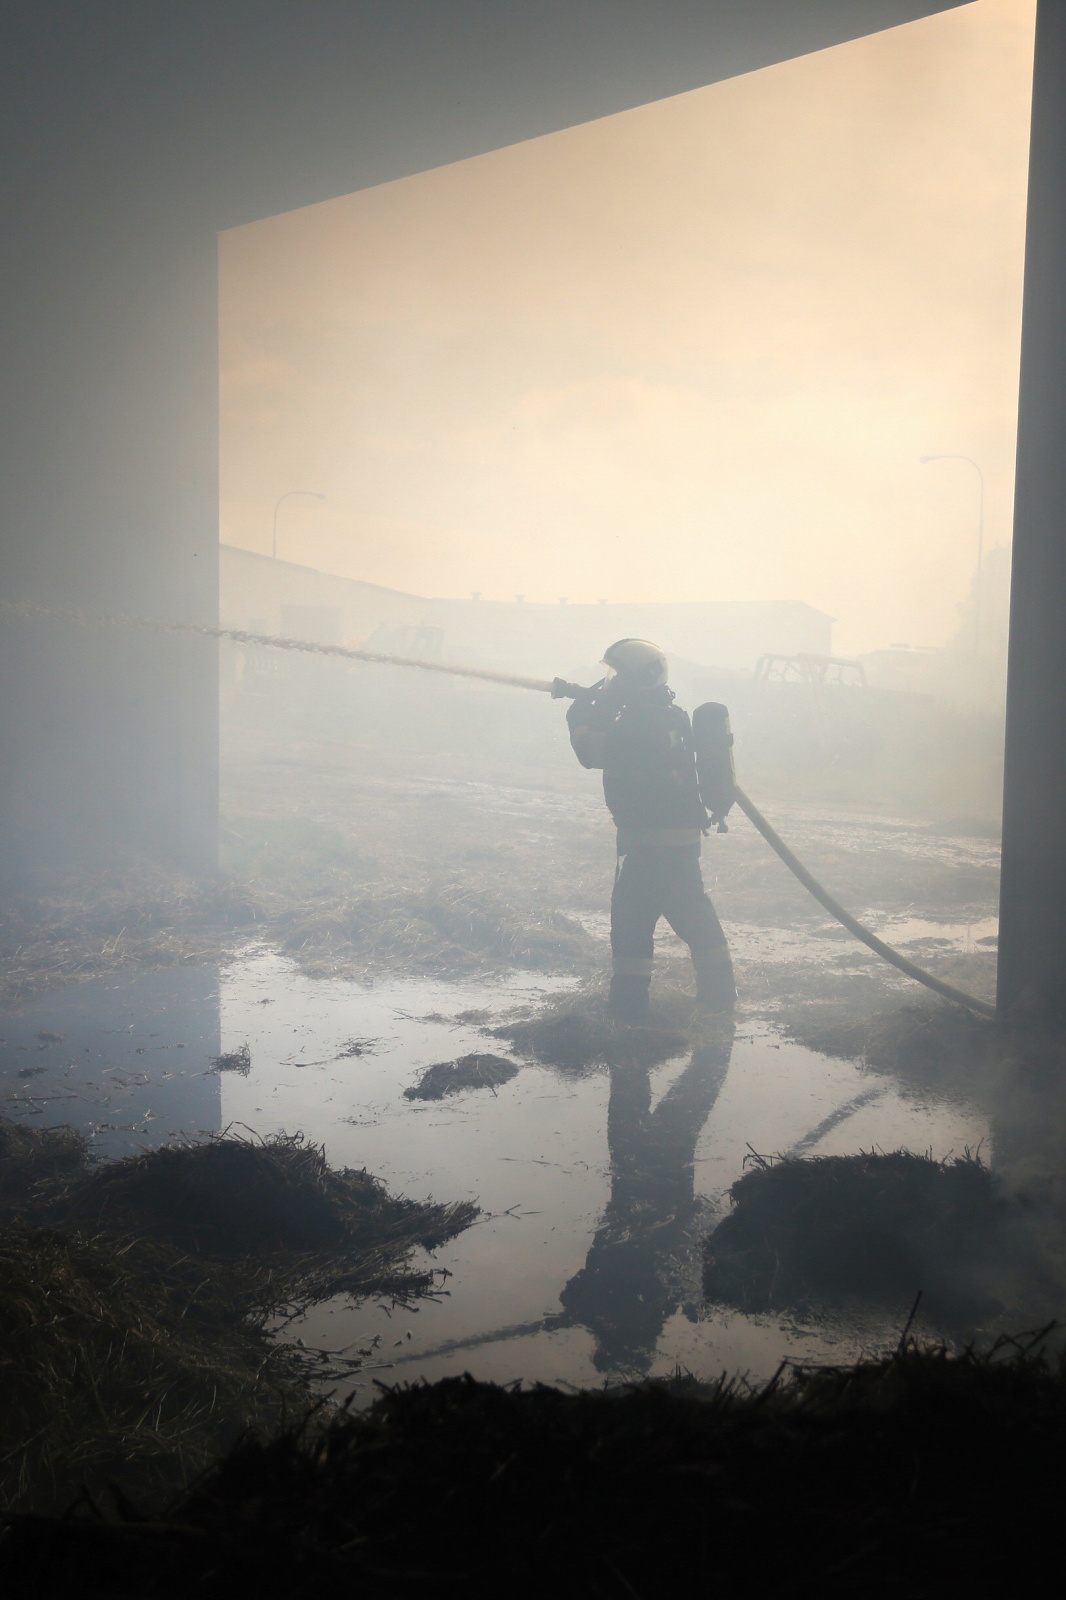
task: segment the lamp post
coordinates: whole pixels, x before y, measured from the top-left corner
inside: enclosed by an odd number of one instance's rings
[[[273,523],[272,552],[272,559],[277,560],[277,533],[279,508],[284,501],[291,496],[304,495],[323,501],[327,496],[319,492],[294,489],[283,493],[277,500],[274,508]]]
[[[979,484],[979,502],[977,556],[975,591],[974,647],[974,655],[979,655],[981,620],[981,596],[983,555],[985,486],[983,472],[977,462],[968,456],[959,454],[938,454],[922,456],[920,460],[923,465],[934,461],[961,460],[970,465],[977,473]]]

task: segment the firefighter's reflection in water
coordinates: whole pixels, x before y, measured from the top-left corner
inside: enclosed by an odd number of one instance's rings
[[[717,1099],[728,1070],[735,1032],[732,1023],[724,1018],[711,1025],[703,1043],[652,1111],[652,1080],[647,1066],[611,1066],[608,1132],[612,1186],[610,1200],[583,1267],[568,1283],[560,1296],[568,1324],[583,1324],[595,1337],[594,1365],[605,1374],[634,1375],[649,1371],[666,1320],[680,1309],[695,1316],[695,1305],[686,1304],[686,1277],[691,1276],[693,1255],[698,1252],[699,1219],[694,1187],[694,1161],[698,1139]],[[698,1297],[698,1266],[689,1292]]]

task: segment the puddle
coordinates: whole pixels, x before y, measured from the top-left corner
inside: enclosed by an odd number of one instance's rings
[[[103,979],[70,986],[37,998],[0,1018],[0,1113],[46,1125],[68,1123],[89,1137],[97,1153],[114,1158],[188,1134],[218,1130],[220,1113],[219,1079],[209,1074],[210,1060],[219,1053],[218,969],[192,966],[142,972],[122,980]]]
[[[749,1153],[831,1154],[903,1146],[939,1157],[989,1143],[986,1120],[965,1106],[898,1088],[885,1078],[781,1039],[768,1022],[739,1025],[734,1036],[650,1070],[597,1068],[578,1078],[511,1056],[521,1068],[512,1081],[427,1102],[404,1098],[428,1066],[475,1053],[512,1054],[482,1030],[510,1009],[566,987],[565,981],[537,973],[462,983],[397,980],[371,986],[307,978],[284,957],[257,949],[223,970],[182,968],[75,986],[35,1001],[0,1021],[0,1090],[5,1114],[80,1127],[103,1155],[116,1155],[238,1122],[260,1133],[300,1130],[323,1145],[335,1164],[366,1167],[398,1192],[443,1201],[474,1199],[484,1208],[480,1222],[425,1261],[441,1273],[441,1294],[416,1308],[335,1300],[307,1315],[297,1330],[309,1346],[375,1349],[354,1380],[356,1403],[373,1398],[375,1381],[431,1379],[468,1370],[480,1377],[596,1385],[643,1373],[669,1375],[679,1367],[710,1379],[726,1369],[765,1378],[784,1357],[842,1362],[895,1341],[907,1313],[806,1323],[791,1316],[749,1315],[701,1304],[700,1244],[727,1208],[727,1192]],[[249,1074],[211,1071],[211,1059],[240,1053],[248,1046]],[[940,936],[915,922],[904,927],[913,940]],[[974,923],[973,939],[991,936]]]
[[[250,1048],[251,1072],[219,1079],[222,1123],[241,1122],[261,1133],[299,1129],[326,1146],[331,1162],[366,1168],[412,1198],[477,1199],[485,1214],[475,1226],[428,1259],[448,1274],[437,1302],[406,1309],[336,1300],[306,1316],[297,1329],[309,1346],[376,1348],[355,1381],[356,1402],[373,1399],[373,1382],[434,1378],[467,1370],[479,1377],[595,1385],[640,1373],[716,1376],[724,1369],[768,1377],[784,1357],[842,1362],[895,1341],[909,1307],[888,1319],[846,1317],[808,1325],[789,1316],[752,1316],[701,1305],[699,1244],[723,1213],[750,1146],[764,1153],[826,1154],[903,1146],[940,1157],[989,1144],[987,1122],[968,1108],[900,1089],[848,1062],[827,1058],[780,1038],[768,1024],[738,1027],[735,1037],[654,1069],[599,1069],[576,1079],[528,1062],[509,1083],[428,1103],[403,1098],[427,1066],[487,1048],[482,1025],[517,1004],[563,987],[557,979],[522,973],[502,982],[391,981],[370,987],[305,978],[283,957],[261,951],[226,969],[220,982],[222,1052]]]
[[[953,952],[993,951],[998,946],[998,917],[989,917],[968,922],[941,922],[915,918],[899,917],[877,920],[874,924],[874,931],[887,942],[897,947],[910,949],[921,948],[944,953]]]

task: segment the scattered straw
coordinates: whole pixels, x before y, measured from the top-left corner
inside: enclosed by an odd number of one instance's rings
[[[425,888],[358,887],[352,893],[311,896],[282,913],[277,924],[282,946],[314,977],[393,967],[428,975],[461,976],[511,967],[553,971],[585,970],[593,960],[595,944],[576,921],[554,910],[522,909],[499,896],[461,882],[437,882]]]
[[[251,1068],[251,1054],[249,1045],[247,1041],[234,1051],[221,1054],[210,1058],[213,1067],[216,1073],[227,1072],[234,1072],[242,1076],[247,1076]]]

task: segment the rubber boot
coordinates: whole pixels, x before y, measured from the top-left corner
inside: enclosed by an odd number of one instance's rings
[[[650,978],[638,976],[614,974],[611,979],[607,1008],[609,1018],[617,1022],[637,1024],[647,1022],[649,1015]]]
[[[731,1014],[734,1010],[736,999],[735,981],[731,959],[727,947],[721,946],[707,951],[691,952],[697,980],[696,1004],[699,1009],[708,1013]]]

